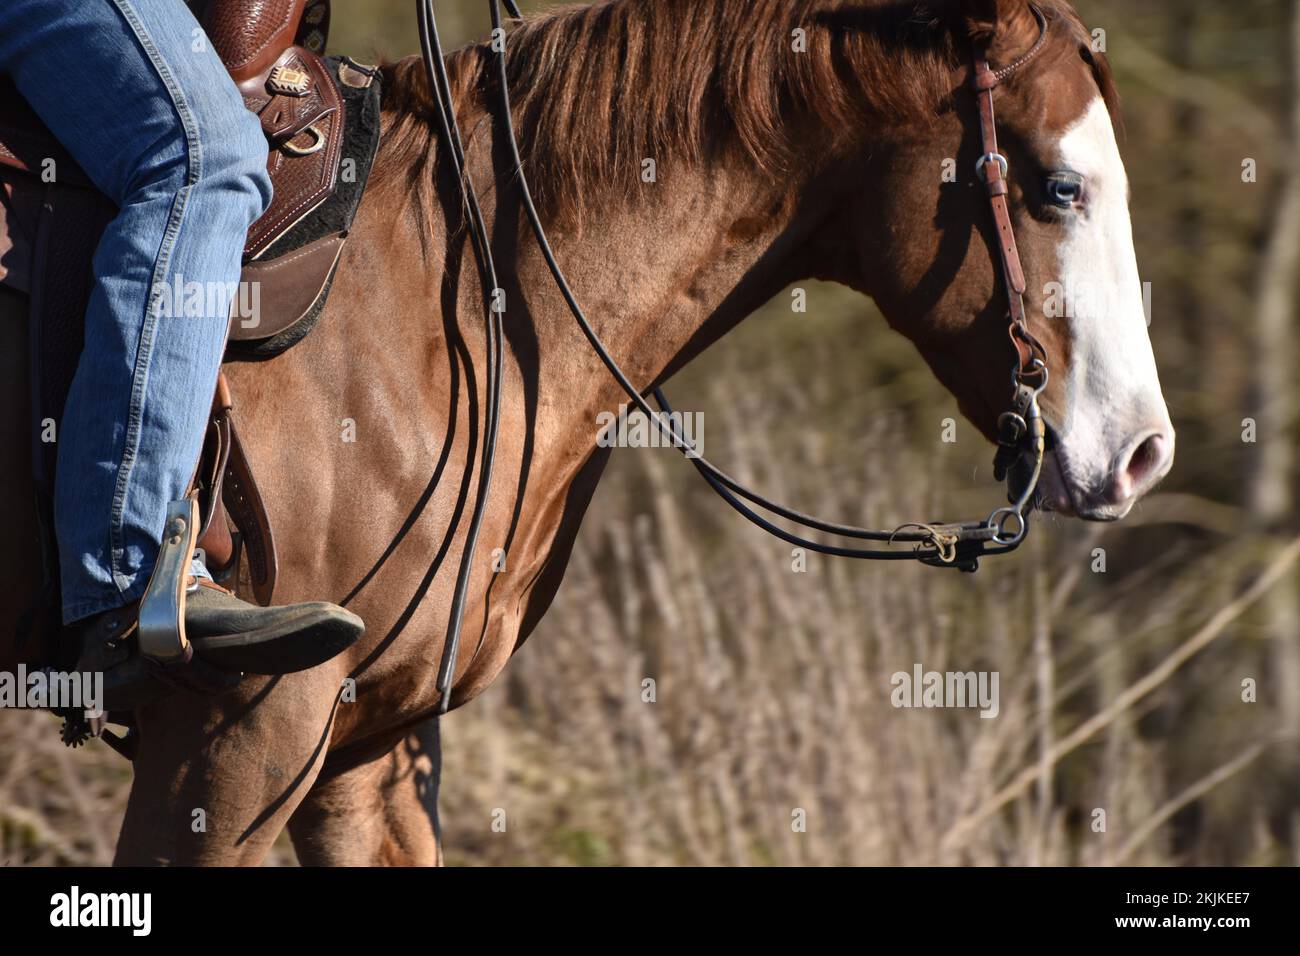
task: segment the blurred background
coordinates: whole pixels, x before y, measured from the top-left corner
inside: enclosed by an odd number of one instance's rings
[[[1300,572],[1278,561],[1299,532],[1294,319],[1300,251],[1299,1],[1146,0],[1141,4],[1078,0],[1085,22],[1102,30],[1125,100],[1126,156],[1141,277],[1151,284],[1152,336],[1178,438],[1177,464],[1161,490],[1115,527],[1041,520],[1017,556],[988,561],[977,576],[808,556],[806,572],[793,572],[790,548],[743,523],[669,449],[617,451],[588,516],[565,583],[550,614],[490,691],[444,722],[441,815],[449,864],[810,864],[1295,865],[1300,862]],[[709,457],[778,498],[833,518],[885,527],[908,516],[976,514],[998,494],[990,476],[991,453],[904,340],[888,330],[871,303],[841,288],[809,284],[806,315],[781,296],[671,383],[676,407],[704,412]],[[50,716],[17,711],[0,715],[0,860],[49,864],[109,862],[129,783],[128,765],[97,741],[76,753],[62,747]],[[969,710],[894,710],[888,677],[920,661],[928,670],[998,670],[1002,712],[990,721]],[[368,62],[418,51],[410,0],[334,0],[331,48]],[[438,4],[448,47],[487,33],[485,3]],[[959,419],[956,443],[940,441],[944,418]],[[292,847],[282,838],[270,862],[292,864]],[[495,809],[507,810],[507,832],[492,830]],[[655,702],[642,701],[644,679],[655,680]]]

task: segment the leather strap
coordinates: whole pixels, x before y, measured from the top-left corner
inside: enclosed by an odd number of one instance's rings
[[[229,464],[225,474],[223,490],[223,503],[237,526],[244,532],[243,543],[248,555],[250,579],[255,599],[265,607],[271,602],[278,572],[278,559],[266,510],[232,418],[229,424],[231,442]]]
[[[231,445],[231,425],[232,401],[224,372],[220,372],[208,428],[209,439],[205,445],[199,468],[201,515],[200,535],[197,546],[203,550],[209,571],[218,577],[229,569],[236,557],[235,543],[228,526],[222,500],[225,473],[227,469]]]
[[[241,549],[248,554],[250,581],[255,599],[264,606],[271,602],[278,570],[278,560],[269,517],[235,427],[232,399],[227,380],[223,371],[219,376],[209,426],[215,437],[205,449],[205,459],[200,465],[200,485],[210,497],[197,546],[205,551],[208,569],[218,581],[237,580]],[[232,520],[239,533],[233,536],[226,517]]]
[[[1040,53],[1047,37],[1047,22],[1039,8],[1030,6],[1040,25],[1040,34],[1034,46],[1024,55],[1002,69],[994,71],[982,50],[975,55],[973,83],[978,106],[982,153],[977,167],[988,193],[1008,304],[1009,335],[1018,355],[1018,373],[1021,378],[1037,376],[1037,363],[1045,359],[1045,350],[1029,331],[1024,303],[1026,284],[1008,204],[1007,161],[998,148],[993,91],[1002,82]]]

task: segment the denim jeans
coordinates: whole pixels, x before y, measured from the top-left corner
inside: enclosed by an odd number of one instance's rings
[[[246,230],[270,203],[271,187],[265,170],[266,144],[257,119],[245,109],[237,89],[183,0],[1,0],[0,5],[0,66],[94,182],[119,208],[94,254],[94,287],[87,311],[85,344],[58,433],[55,531],[60,549],[63,616],[67,623],[128,603],[144,591],[159,548],[167,504],[183,495],[196,465],[217,376]],[[205,291],[200,296],[176,294],[186,287]]]

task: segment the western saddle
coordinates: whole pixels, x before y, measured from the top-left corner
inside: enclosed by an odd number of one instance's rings
[[[329,22],[329,0],[197,0],[198,18],[266,135],[274,201],[246,236],[241,287],[257,289],[255,314],[232,317],[225,361],[255,361],[283,352],[310,331],[323,307],[379,143],[379,73],[344,57],[323,57]],[[115,211],[4,77],[0,80],[0,283],[28,296],[33,406],[33,467],[48,567],[42,613],[57,609],[57,576],[52,528],[54,446],[38,438],[42,421],[59,421],[82,347],[84,315],[92,284],[91,259],[100,235]],[[216,580],[230,585],[244,581],[259,604],[270,604],[278,569],[270,523],[234,423],[234,405],[223,373],[218,383],[204,448],[189,497],[198,502],[198,543]],[[248,556],[241,575],[241,552]]]

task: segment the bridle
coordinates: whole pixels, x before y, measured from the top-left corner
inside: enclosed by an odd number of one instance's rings
[[[995,478],[1005,480],[1016,463],[1028,456],[1031,472],[1021,491],[983,520],[964,523],[907,523],[889,532],[833,523],[790,509],[750,489],[698,454],[674,424],[677,420],[661,388],[652,391],[661,412],[656,412],[611,356],[581,308],[552,250],[526,180],[512,119],[505,53],[506,43],[499,0],[489,0],[500,92],[501,122],[510,154],[511,170],[539,248],[564,299],[592,348],[632,402],[690,461],[714,490],[736,511],[777,538],[817,553],[871,560],[914,560],[930,566],[976,571],[979,557],[1015,551],[1028,533],[1028,515],[1044,462],[1046,429],[1037,400],[1048,383],[1047,353],[1028,330],[1024,305],[1025,282],[1007,202],[1007,159],[998,151],[992,90],[1041,53],[1048,35],[1048,20],[1036,6],[1030,6],[1041,28],[1034,48],[1007,66],[993,71],[982,51],[975,54],[973,83],[978,103],[982,147],[976,170],[988,189],[1008,306],[1008,332],[1018,358],[1012,370],[1013,395],[1010,408],[1000,416]],[[494,461],[500,408],[503,341],[499,288],[490,239],[464,153],[431,0],[416,0],[423,60],[432,93],[442,140],[461,190],[467,224],[482,285],[487,323],[487,398],[478,489],[458,573],[438,677],[439,713],[448,711],[474,555],[483,520]],[[785,530],[755,512],[751,504],[805,528],[844,538],[886,545],[874,549],[825,544]],[[502,0],[512,18],[523,19],[514,0]],[[912,545],[907,551],[889,546]]]

